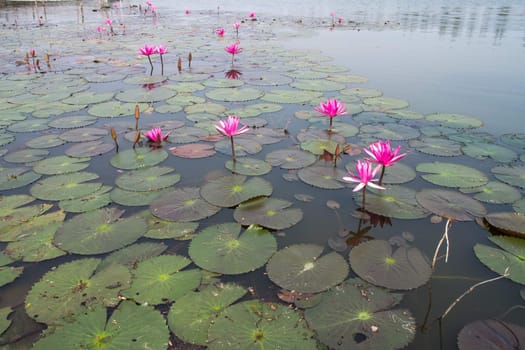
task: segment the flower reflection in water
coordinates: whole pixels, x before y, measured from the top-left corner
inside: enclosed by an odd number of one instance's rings
[[[240,71],[236,69],[231,69],[225,72],[225,78],[230,79],[240,79],[240,78],[242,75],[241,71]]]

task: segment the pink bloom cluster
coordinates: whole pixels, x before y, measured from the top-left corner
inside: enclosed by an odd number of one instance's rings
[[[139,48],[139,51],[141,55],[145,56],[149,56],[153,54],[158,54],[162,55],[166,53],[167,52],[167,48],[163,45],[151,46],[145,43],[144,47]]]

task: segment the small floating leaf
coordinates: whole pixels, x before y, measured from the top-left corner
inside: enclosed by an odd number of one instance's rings
[[[475,117],[457,114],[439,113],[434,114],[426,115],[425,119],[438,122],[442,125],[448,127],[458,129],[473,128],[477,128],[483,125],[482,121]]]

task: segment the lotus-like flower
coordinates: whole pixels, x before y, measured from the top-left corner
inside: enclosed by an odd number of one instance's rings
[[[349,176],[341,178],[345,181],[359,183],[352,191],[355,192],[363,189],[363,195],[362,206],[364,209],[365,205],[366,187],[369,186],[378,189],[386,189],[378,184],[373,183],[373,181],[377,181],[379,179],[374,179],[380,169],[379,165],[375,166],[367,160],[357,160],[356,166],[357,176],[350,171],[349,172]]]
[[[216,34],[219,36],[224,36],[225,32],[225,29],[224,28],[220,28],[216,30]]]
[[[233,43],[232,44],[225,47],[225,51],[231,54],[232,56],[232,64],[233,66],[234,58],[235,54],[242,52],[242,48],[239,47],[237,42]]]
[[[157,45],[159,46],[155,46],[154,51],[155,53],[159,54],[161,63],[161,75],[165,74],[164,73],[163,55],[164,54],[167,52],[167,48],[166,47],[162,45]]]
[[[151,59],[151,55],[156,53],[156,47],[145,44],[144,47],[140,48],[139,51],[141,55],[147,56],[151,67],[150,76],[152,75],[153,69],[153,65]]]
[[[252,19],[255,17],[255,13],[254,12],[250,12],[249,14],[249,18],[253,18]]]
[[[398,154],[401,148],[401,146],[396,147],[396,149],[392,151],[390,144],[390,139],[385,142],[381,141],[376,142],[369,145],[368,149],[366,148],[363,150],[371,157],[367,159],[371,162],[382,165],[382,170],[381,175],[379,180],[379,184],[381,184],[385,172],[385,168],[394,165],[398,161],[403,158],[408,154],[406,153]]]
[[[347,110],[345,106],[345,103],[337,101],[337,99],[328,99],[326,103],[321,102],[319,106],[313,108],[317,111],[330,118],[329,130],[333,129],[332,128],[332,117],[343,115],[347,113]]]
[[[166,140],[170,133],[170,132],[167,133],[163,135],[161,129],[159,128],[153,128],[144,134],[144,136],[149,140],[147,141],[157,144],[161,144],[163,140],[164,141]]]
[[[188,9],[186,9],[185,12],[186,15],[190,14],[190,10]]]
[[[236,160],[234,144],[233,137],[239,135],[248,131],[250,127],[246,126],[239,127],[240,117],[236,116],[229,115],[226,120],[219,120],[218,125],[215,125],[215,127],[219,132],[225,136],[229,136],[230,138],[232,150],[232,156],[234,162]]]
[[[109,18],[106,18],[105,22],[107,26],[108,24],[110,27],[113,21]]]
[[[239,22],[235,22],[234,24],[233,22],[233,26],[236,32],[236,36],[238,39],[239,27],[240,29],[240,24]]]

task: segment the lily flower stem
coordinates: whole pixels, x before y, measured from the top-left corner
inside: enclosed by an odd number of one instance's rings
[[[436,264],[437,260],[437,256],[441,246],[445,241],[447,245],[447,246],[445,258],[445,262],[448,262],[449,250],[450,246],[448,234],[449,229],[451,225],[451,221],[452,220],[448,219],[445,226],[445,231],[437,246],[435,251],[434,254],[431,266],[432,270],[433,270]]]
[[[232,159],[235,163],[236,159],[235,150],[233,136],[230,137],[232,152]]]
[[[382,168],[380,176],[378,183],[378,185],[382,186],[380,185],[382,185],[382,181],[384,176],[385,170],[386,168],[384,164],[382,167]]]
[[[363,188],[362,203],[362,209],[365,210],[365,206],[366,194],[366,184]]]
[[[150,57],[149,55],[147,56],[150,64],[151,69],[150,72],[150,76],[152,76],[153,70],[153,65]]]
[[[164,73],[164,67],[163,60],[163,56],[164,55],[160,54],[161,68],[161,74],[163,77]]]

